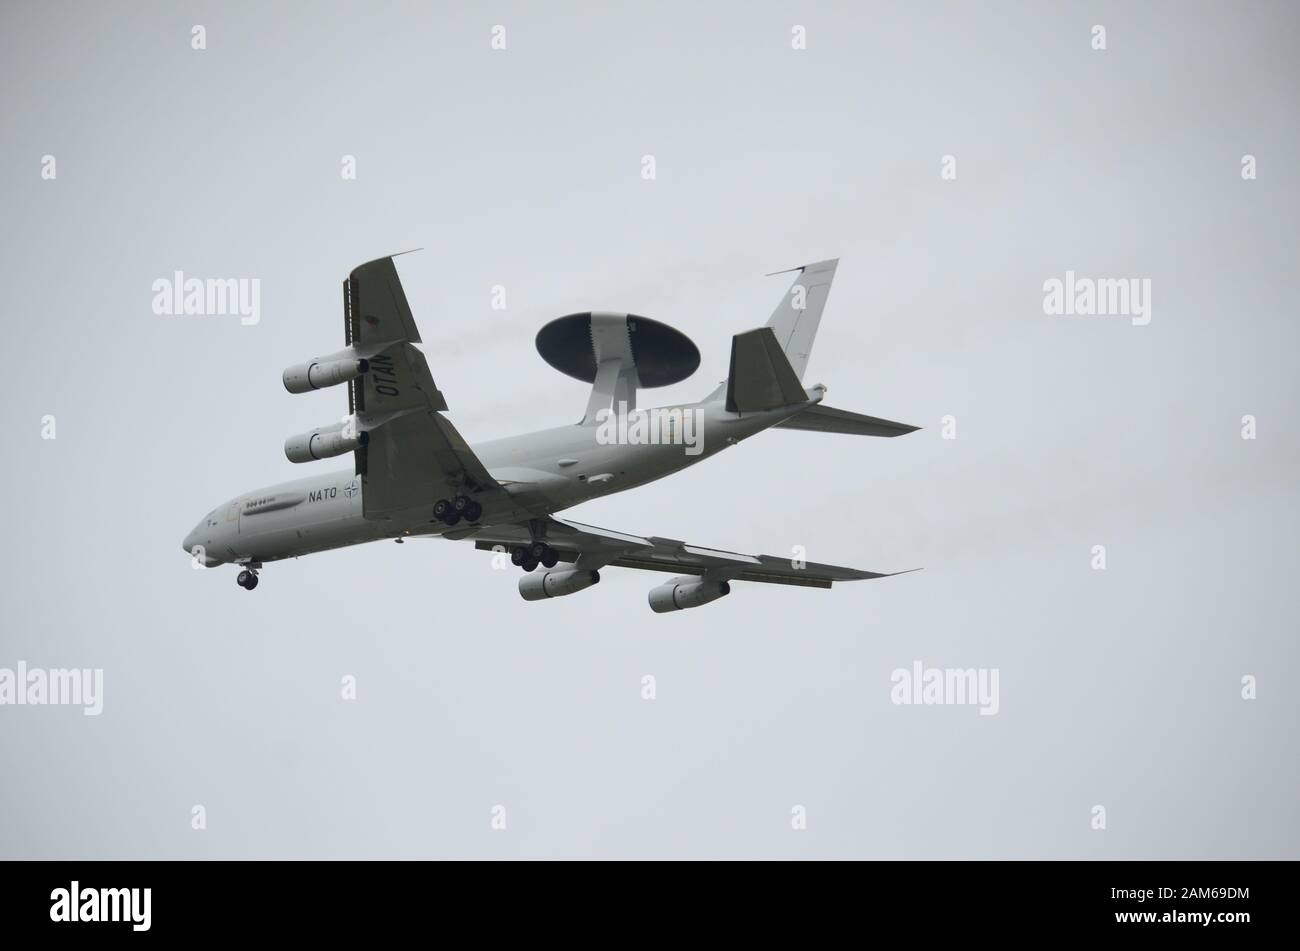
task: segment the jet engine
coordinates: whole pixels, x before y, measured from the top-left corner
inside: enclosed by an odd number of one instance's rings
[[[369,368],[369,361],[349,354],[345,351],[342,355],[318,358],[310,362],[289,367],[283,373],[282,379],[285,387],[290,393],[299,394],[340,384],[356,378],[367,372]]]
[[[656,613],[663,613],[701,606],[731,593],[728,581],[703,579],[692,576],[678,576],[665,583],[654,588],[649,593],[648,599],[651,609]]]
[[[336,424],[291,437],[285,443],[284,450],[289,462],[300,463],[341,455],[367,445],[369,438],[368,432],[359,430],[354,418]]]
[[[568,595],[583,590],[599,582],[600,578],[598,571],[581,569],[566,568],[548,570],[538,574],[526,574],[519,580],[519,590],[522,597],[529,602]]]

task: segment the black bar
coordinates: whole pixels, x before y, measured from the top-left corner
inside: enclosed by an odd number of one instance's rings
[[[331,939],[408,934],[413,926],[449,940],[464,927],[483,937],[514,927],[533,928],[532,940],[543,940],[542,921],[566,933],[590,931],[598,920],[610,941],[620,934],[676,939],[693,919],[736,935],[847,929],[846,936],[910,935],[921,946],[935,938],[979,940],[1028,936],[1230,941],[1290,929],[1280,903],[1295,867],[1278,862],[890,862],[748,863],[208,862],[8,862],[1,866],[0,914],[7,936],[80,937],[160,935],[167,940],[287,934]],[[53,921],[70,907],[74,881],[85,910],[120,907],[118,922]],[[138,889],[130,905],[121,891],[88,899],[87,890]],[[143,925],[144,889],[148,889],[148,930]]]

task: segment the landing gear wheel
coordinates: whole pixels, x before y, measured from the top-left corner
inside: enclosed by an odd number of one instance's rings
[[[470,499],[463,512],[464,517],[467,521],[474,522],[478,522],[482,515],[482,506],[477,501]]]
[[[445,521],[447,516],[452,513],[452,503],[445,499],[440,499],[433,505],[433,514],[434,518],[440,521]]]
[[[443,518],[444,523],[449,526],[456,526],[460,521],[462,516],[458,513],[453,511]]]
[[[258,584],[258,576],[252,571],[246,569],[241,571],[237,577],[237,584],[249,591],[253,590]]]
[[[548,546],[546,550],[542,555],[540,561],[543,566],[548,569],[552,568],[558,563],[558,553]]]
[[[512,549],[511,556],[512,564],[518,567],[523,565],[528,556],[526,549],[522,547],[516,547]]]
[[[452,506],[456,513],[463,515],[467,507],[471,501],[469,498],[463,495],[458,495],[452,502]]]
[[[548,547],[544,542],[536,541],[529,546],[529,553],[534,560],[540,561],[548,549]]]
[[[530,554],[521,566],[525,572],[532,572],[538,567],[539,562],[535,557],[534,559]]]

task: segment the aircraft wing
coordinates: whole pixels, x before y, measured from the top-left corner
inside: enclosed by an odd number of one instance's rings
[[[705,575],[719,579],[829,588],[836,582],[888,577],[892,573],[879,573],[810,562],[796,568],[790,557],[743,554],[696,546],[674,539],[630,535],[579,523],[549,518],[544,520],[546,543],[556,550],[562,561],[577,562],[584,567],[597,568],[611,566],[684,574]],[[495,525],[482,529],[447,533],[444,537],[455,539],[473,539],[477,549],[485,550],[529,543],[531,536],[526,522],[518,525]]]
[[[363,483],[363,514],[373,520],[411,509],[430,509],[438,499],[468,494],[484,505],[484,519],[519,517],[521,513],[501,486],[493,479],[443,412],[447,410],[446,400],[436,386],[423,353],[414,345],[421,340],[391,256],[356,267],[344,284],[346,343],[369,361],[370,371],[349,383],[349,408],[370,438],[367,445],[356,450],[356,470]]]

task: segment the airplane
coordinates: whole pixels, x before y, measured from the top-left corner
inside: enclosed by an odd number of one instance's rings
[[[667,325],[635,314],[604,312],[573,313],[547,323],[535,338],[538,351],[554,368],[593,385],[583,417],[576,423],[469,446],[449,419],[447,402],[433,380],[392,256],[362,264],[343,282],[345,349],[285,369],[282,383],[292,395],[347,384],[348,417],[285,441],[286,458],[299,464],[352,453],[353,468],[262,488],[238,496],[210,511],[182,541],[195,566],[238,565],[238,586],[253,591],[264,564],[366,542],[434,536],[473,542],[476,549],[496,552],[523,569],[518,591],[529,602],[570,595],[599,583],[601,568],[622,567],[674,573],[674,577],[649,591],[649,605],[656,614],[698,607],[729,594],[734,580],[826,588],[837,582],[885,577],[902,572],[878,573],[766,555],[747,555],[693,545],[677,539],[622,533],[557,518],[556,513],[588,500],[645,485],[712,456],[771,427],[890,438],[920,428],[824,406],[825,385],[806,388],[801,383],[838,263],[837,258],[795,268],[795,281],[765,326],[733,335],[728,378],[700,402],[638,411],[637,390],[678,383],[698,369],[700,353],[687,336]]]

